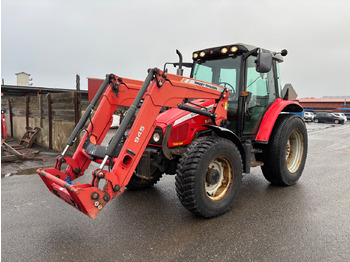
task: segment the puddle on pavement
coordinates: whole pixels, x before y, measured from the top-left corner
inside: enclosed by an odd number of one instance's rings
[[[1,174],[1,178],[6,178],[17,175],[31,175],[36,174],[36,170],[39,168],[31,168],[27,169],[20,170],[17,172],[8,173],[4,174]]]

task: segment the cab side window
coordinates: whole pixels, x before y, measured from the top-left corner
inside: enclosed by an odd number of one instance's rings
[[[278,93],[278,97],[281,97],[282,95],[282,89],[281,80],[280,73],[279,64],[276,60],[276,73],[277,77]]]
[[[256,66],[255,61],[256,57],[252,56],[247,58],[246,77],[246,91],[248,91],[247,105],[246,109],[244,134],[256,134],[258,128],[262,117],[268,105],[275,101],[276,96],[275,91],[275,83],[272,69],[267,73],[260,73],[256,71]]]

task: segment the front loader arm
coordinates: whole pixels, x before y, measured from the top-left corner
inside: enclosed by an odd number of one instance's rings
[[[182,103],[185,98],[191,98],[216,99],[213,112],[216,124],[220,124],[221,120],[226,119],[228,91],[222,87],[188,78],[172,75],[167,75],[157,69],[151,69],[144,83],[117,79],[112,75],[108,76],[108,86],[102,97],[101,102],[78,147],[72,158],[64,157],[67,147],[62,155],[58,157],[56,167],[51,169],[37,171],[51,192],[55,194],[90,217],[95,218],[101,209],[112,199],[124,191],[124,188],[128,183],[144,151],[155,128],[155,121],[162,107],[175,107]],[[119,128],[106,149],[104,158],[97,159],[90,156],[83,147],[87,139],[99,146],[111,125],[111,119],[116,108],[121,105],[130,107]],[[81,184],[71,185],[69,182],[82,175],[92,160],[100,163],[99,168],[93,171],[91,184]],[[121,142],[127,127],[134,115],[137,107],[143,98],[143,103],[124,144],[116,157],[115,155],[116,149]],[[62,162],[69,165],[65,172],[60,171]],[[109,166],[111,171],[104,170],[105,166]]]

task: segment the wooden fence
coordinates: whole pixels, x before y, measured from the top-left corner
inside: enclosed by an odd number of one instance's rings
[[[45,94],[34,96],[30,95],[19,97],[9,97],[3,96],[1,99],[1,109],[6,111],[5,115],[8,135],[20,139],[25,132],[27,126],[33,127],[40,127],[41,130],[36,142],[39,145],[58,151],[62,151],[65,146],[68,139],[75,126],[78,122],[81,115],[89,103],[88,101],[82,101],[80,92],[67,92],[65,93],[59,93]],[[77,143],[72,147],[70,153],[77,145]]]

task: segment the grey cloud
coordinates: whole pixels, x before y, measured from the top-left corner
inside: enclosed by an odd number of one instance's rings
[[[86,77],[103,77],[107,73],[113,72],[121,76],[143,80],[148,67],[162,67],[164,62],[177,60],[175,49],[182,50],[185,60],[189,61],[193,50],[237,42],[249,43],[277,51],[286,48],[290,52],[282,66],[282,83],[292,83],[300,96],[350,95],[347,78],[350,56],[350,17],[348,13],[350,1],[339,1],[202,1],[198,0],[190,1],[70,1],[34,1],[2,0],[2,17],[1,74],[7,84],[16,84],[15,73],[25,71],[32,74],[34,86],[75,88],[75,73],[81,74],[82,88],[87,88]]]

